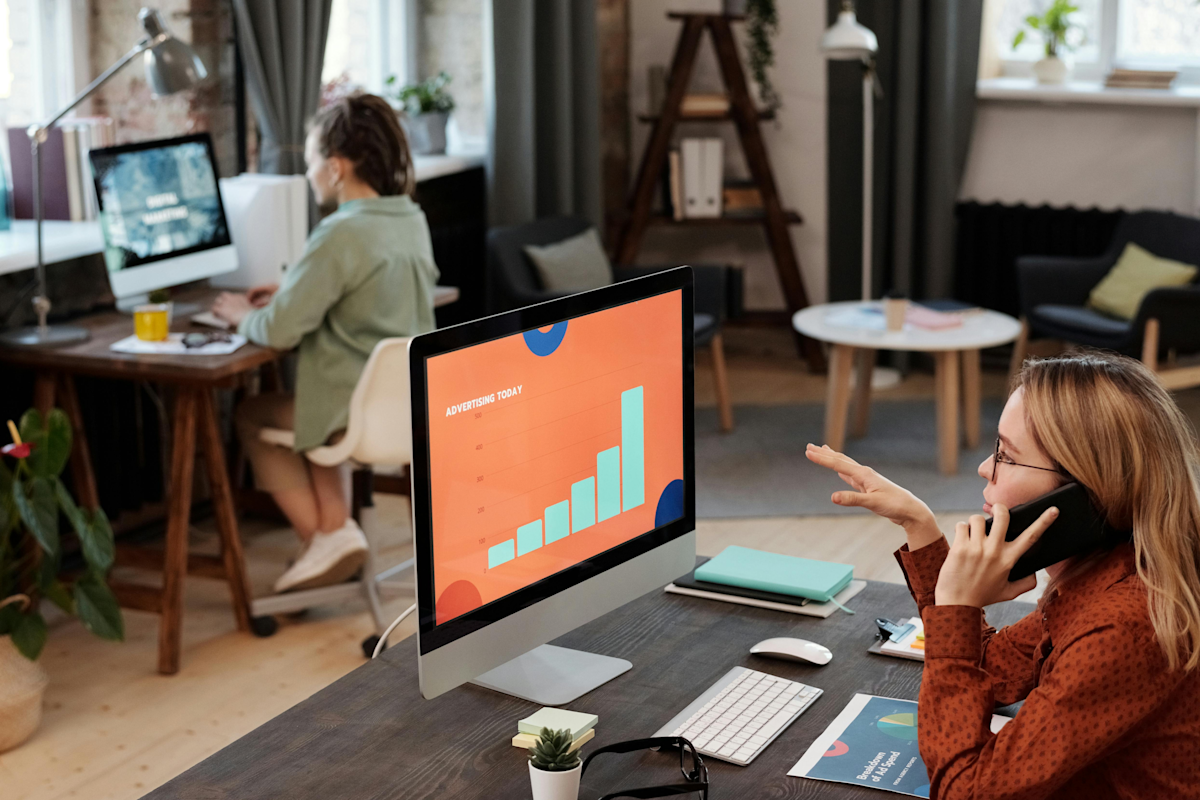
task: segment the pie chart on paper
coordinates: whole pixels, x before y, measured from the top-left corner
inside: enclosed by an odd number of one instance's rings
[[[911,741],[917,739],[917,719],[915,713],[898,713],[882,717],[876,724],[877,729],[882,733],[897,739]]]

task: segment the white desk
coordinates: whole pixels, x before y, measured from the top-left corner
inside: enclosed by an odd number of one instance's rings
[[[52,220],[44,222],[43,235],[44,261],[48,264],[104,252],[104,241],[99,222],[74,222]],[[13,220],[10,231],[0,231],[0,275],[36,267],[36,223],[31,220]],[[482,152],[446,155],[414,156],[414,170],[418,183],[480,166],[485,162]]]
[[[482,166],[485,160],[483,152],[461,152],[463,153],[428,155],[413,155],[413,164],[415,179],[418,183]]]
[[[104,250],[104,241],[99,222],[73,222],[52,220],[43,222],[43,236],[44,262],[49,264],[99,253]],[[13,220],[9,231],[0,231],[0,275],[36,267],[36,222],[32,220]]]
[[[927,330],[906,325],[904,330],[895,332],[837,325],[828,321],[831,315],[865,305],[855,301],[812,306],[798,312],[793,316],[793,327],[799,332],[814,339],[832,344],[829,366],[825,424],[825,443],[839,452],[844,447],[851,395],[850,377],[855,356],[859,358],[855,396],[854,436],[865,436],[869,414],[871,376],[877,350],[914,351],[930,352],[935,356],[936,410],[938,422],[939,468],[945,474],[956,474],[958,465],[960,382],[965,439],[968,447],[975,447],[979,441],[981,389],[980,349],[1008,343],[1016,339],[1021,329],[1020,321],[999,312],[983,310],[966,315],[962,326],[941,330]]]

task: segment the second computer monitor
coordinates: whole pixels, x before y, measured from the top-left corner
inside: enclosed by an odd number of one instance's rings
[[[410,349],[414,435],[413,497],[418,593],[421,692],[428,698],[480,676],[542,644],[690,571],[694,565],[694,476],[691,269],[682,268],[416,337]],[[570,666],[549,664],[561,652],[539,648],[543,657],[509,673],[537,675],[535,683],[549,684],[587,668],[588,654],[576,653]],[[507,688],[502,670],[480,682],[534,700],[529,689]]]
[[[105,259],[114,296],[126,298],[231,271],[238,267],[237,252],[232,244],[217,181],[217,172],[210,139],[205,134],[91,150],[89,154],[105,240]]]

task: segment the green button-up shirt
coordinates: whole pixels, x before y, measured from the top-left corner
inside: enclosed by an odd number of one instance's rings
[[[249,312],[237,330],[254,343],[283,350],[299,347],[295,405],[295,450],[304,451],[324,444],[331,434],[347,426],[349,401],[362,370],[374,346],[383,338],[415,335],[434,330],[433,292],[439,273],[433,257],[430,233],[423,210],[407,195],[347,201],[312,231],[301,259],[285,273],[280,287],[267,306]]]

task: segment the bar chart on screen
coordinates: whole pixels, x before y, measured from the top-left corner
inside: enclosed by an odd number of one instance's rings
[[[682,511],[682,394],[679,296],[669,294],[435,357],[428,362],[431,500],[438,622],[448,619],[581,562],[655,528],[658,518],[676,519]],[[661,335],[646,335],[660,325]]]
[[[595,475],[570,483],[570,498],[544,508],[544,517],[517,527],[514,537],[491,546],[487,551],[488,569],[493,568],[584,530],[644,503],[644,433],[643,386],[621,392],[621,414],[620,445],[596,453]]]

